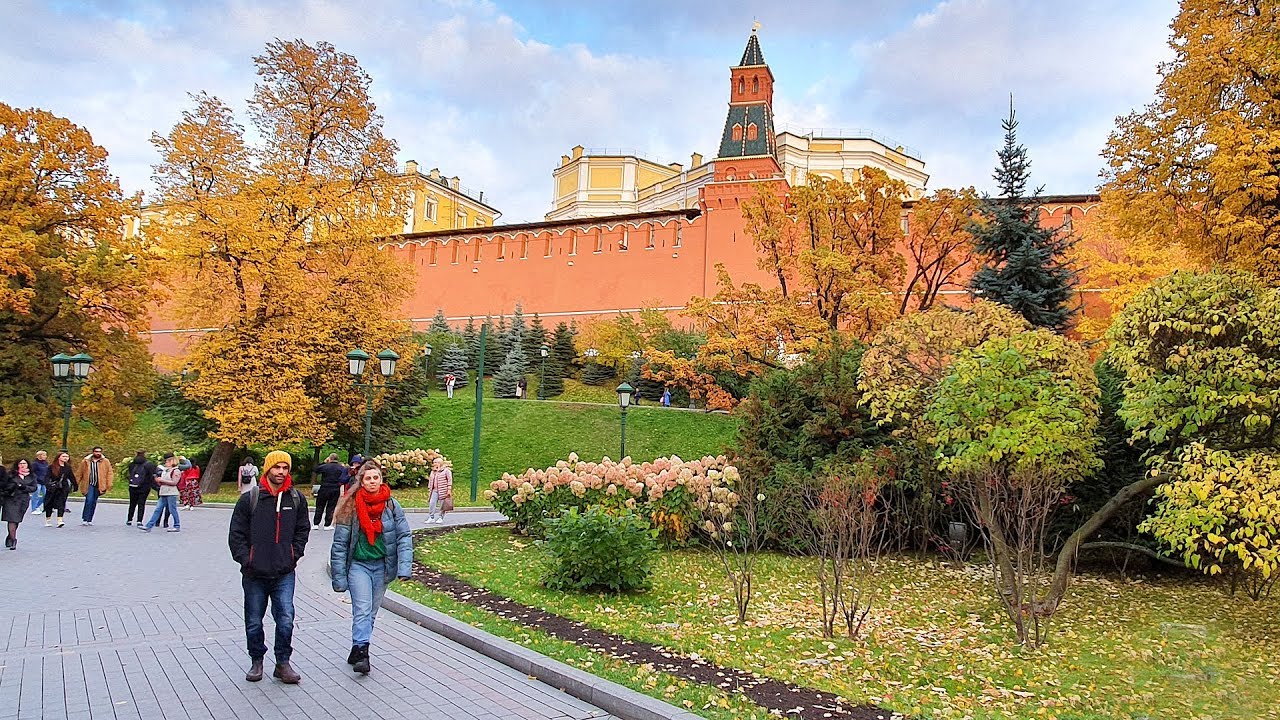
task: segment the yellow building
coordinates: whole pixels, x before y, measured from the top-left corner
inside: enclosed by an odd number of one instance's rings
[[[435,167],[425,174],[420,172],[418,162],[411,160],[406,162],[403,176],[409,179],[412,189],[411,209],[405,220],[404,233],[463,229],[473,227],[491,227],[501,214],[497,209],[484,203],[484,192],[475,192],[462,186],[457,176],[446,178]]]

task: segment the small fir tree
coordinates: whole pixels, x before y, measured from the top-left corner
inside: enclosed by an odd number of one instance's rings
[[[516,388],[518,382],[524,375],[525,360],[521,346],[517,343],[509,351],[502,365],[493,378],[493,384],[495,397],[506,398],[516,398]]]
[[[501,325],[495,325],[491,318],[486,318],[484,325],[488,328],[485,351],[485,366],[491,375],[496,372],[505,359],[506,351],[503,347],[503,341],[505,330],[505,320],[502,320]]]
[[[970,286],[974,294],[1010,307],[1034,325],[1060,332],[1067,330],[1078,307],[1072,297],[1078,279],[1067,258],[1075,240],[1070,234],[1039,226],[1039,188],[1030,196],[1026,195],[1030,171],[1030,161],[1025,147],[1017,142],[1015,113],[1011,102],[1009,118],[1001,123],[1005,131],[1005,144],[998,154],[999,163],[994,175],[1002,197],[985,199],[980,208],[985,221],[972,226],[976,250],[983,259],[983,266],[975,273]]]
[[[549,399],[563,394],[565,388],[564,383],[565,369],[558,361],[554,355],[549,355],[546,362],[545,372],[543,374],[541,390],[539,395],[540,399]]]
[[[616,373],[615,369],[610,366],[598,363],[594,361],[589,361],[584,366],[582,373],[582,383],[595,386],[603,385],[607,383],[615,377]]]
[[[455,390],[465,387],[469,381],[469,371],[467,353],[461,344],[448,347],[441,362],[437,374],[437,382],[441,389],[446,389],[446,376],[452,374],[455,378]]]
[[[526,352],[524,346],[524,337],[527,332],[527,327],[521,306],[517,303],[512,317],[512,321],[504,336],[504,350],[509,354],[512,349],[519,348],[521,351],[519,356],[524,364],[519,368],[522,375],[527,374],[529,370],[529,361],[533,357]]]
[[[523,346],[526,358],[534,362],[540,358],[540,347],[545,344],[548,344],[549,337],[546,329],[537,313],[535,313],[528,329],[525,333],[523,340]]]
[[[446,334],[452,332],[442,308],[438,308],[437,312],[433,318],[428,332],[432,334]]]
[[[562,322],[557,325],[551,344],[551,353],[550,358],[559,366],[562,377],[568,377],[572,372],[577,358],[577,354],[574,342],[574,334],[568,325]]]
[[[467,360],[467,367],[473,369],[477,367],[478,363],[478,358],[477,354],[479,338],[479,334],[475,324],[474,317],[469,317],[467,324],[462,334],[463,340],[463,347]]]

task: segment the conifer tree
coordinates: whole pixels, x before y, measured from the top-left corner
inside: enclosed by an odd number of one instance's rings
[[[565,367],[561,365],[557,358],[554,354],[550,354],[546,361],[545,371],[542,375],[542,385],[537,397],[541,399],[549,399],[564,394],[564,379],[566,372]]]
[[[531,361],[537,361],[540,357],[540,349],[542,345],[547,344],[549,339],[547,331],[538,314],[535,313],[528,329],[524,335],[523,346],[526,357]]]
[[[455,388],[459,389],[465,387],[469,381],[469,373],[467,352],[462,345],[452,345],[446,351],[440,365],[437,375],[437,382],[441,389],[446,389],[446,382],[445,377],[450,374],[455,376]]]
[[[463,349],[466,355],[467,367],[473,369],[478,366],[478,359],[477,355],[479,335],[475,325],[474,317],[469,317],[467,324],[462,334],[463,342]]]
[[[506,352],[503,346],[503,334],[505,330],[505,319],[500,326],[496,326],[493,322],[491,317],[487,317],[483,325],[488,328],[486,341],[484,362],[486,367],[491,375],[496,372],[505,359]]]
[[[980,208],[985,222],[975,224],[972,230],[977,251],[984,264],[974,275],[970,287],[974,294],[1009,307],[1035,325],[1059,332],[1067,330],[1078,307],[1071,298],[1078,279],[1067,258],[1075,238],[1054,229],[1042,228],[1039,223],[1039,189],[1026,196],[1031,164],[1025,147],[1016,141],[1017,122],[1011,102],[1009,118],[1001,123],[1005,133],[1005,144],[998,154],[999,163],[993,176],[1001,193],[1001,197],[985,199]]]
[[[568,325],[562,322],[557,325],[552,342],[550,343],[551,351],[549,362],[553,361],[560,369],[561,377],[566,377],[571,374],[577,357],[576,349],[574,343],[574,334]]]
[[[437,312],[433,318],[430,326],[428,332],[434,334],[439,334],[450,333],[451,329],[444,314],[443,309],[438,308]]]
[[[517,383],[524,375],[525,360],[521,346],[517,343],[509,351],[502,365],[493,378],[493,384],[495,397],[506,398],[515,398]]]
[[[506,332],[505,336],[504,349],[509,353],[511,349],[519,347],[523,364],[520,369],[522,375],[529,371],[529,360],[532,356],[527,353],[524,346],[524,336],[528,332],[521,305],[516,304],[511,323]]]

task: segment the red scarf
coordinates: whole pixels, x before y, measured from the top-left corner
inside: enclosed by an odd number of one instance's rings
[[[292,479],[291,474],[286,474],[285,479],[278,493],[273,489],[267,478],[265,473],[260,479],[260,483],[261,489],[271,496],[275,496],[289,491],[292,487]]]
[[[374,546],[377,538],[383,531],[382,515],[391,495],[390,486],[384,483],[377,491],[371,492],[361,487],[356,491],[355,499],[356,513],[361,529],[365,534],[369,544]]]

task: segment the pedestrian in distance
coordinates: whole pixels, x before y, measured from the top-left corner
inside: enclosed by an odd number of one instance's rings
[[[238,469],[237,480],[238,478],[238,488],[241,494],[247,492],[258,484],[259,470],[254,464],[252,457],[246,456],[243,460],[241,465]]]
[[[231,517],[228,540],[232,557],[241,566],[247,648],[252,664],[245,676],[246,681],[259,682],[263,675],[263,659],[267,652],[263,622],[269,600],[275,626],[274,651],[276,663],[273,676],[288,684],[297,684],[302,678],[291,666],[296,566],[304,554],[310,531],[307,503],[301,492],[294,488],[291,473],[292,460],[288,453],[278,450],[269,452],[264,460],[264,474],[258,485],[240,495]]]
[[[357,484],[357,477],[359,469],[364,464],[364,459],[362,455],[356,453],[350,460],[348,467],[348,474],[347,483],[343,491],[344,495],[353,490]]]
[[[58,518],[57,527],[61,529],[64,525],[64,517],[66,510],[66,503],[72,490],[78,486],[77,479],[72,469],[69,453],[62,451],[57,456],[50,470],[50,477],[47,483],[44,506],[45,518],[45,525],[50,526],[52,516],[55,512]]]
[[[515,395],[516,399],[524,399],[527,393],[527,380],[523,377],[518,379],[515,390]]]
[[[179,485],[181,480],[181,471],[178,466],[178,459],[173,452],[167,452],[163,459],[163,466],[156,480],[159,490],[159,499],[151,517],[144,526],[140,526],[141,530],[149,533],[161,520],[162,515],[167,511],[172,517],[174,526],[167,531],[175,533],[180,532],[180,518],[178,510]]]
[[[398,578],[409,579],[412,569],[412,537],[408,521],[402,507],[391,495],[390,487],[383,480],[381,467],[373,460],[363,464],[358,472],[359,486],[342,498],[337,509],[335,531],[330,556],[333,591],[350,593],[353,614],[352,645],[348,660],[356,673],[367,674],[371,668],[369,649],[376,616],[385,595],[387,585]]]
[[[203,504],[200,486],[200,468],[185,457],[181,457],[179,465],[181,472],[179,488],[179,494],[181,505],[190,510]]]
[[[143,525],[147,499],[155,483],[155,479],[159,471],[156,465],[147,458],[144,450],[138,450],[126,468],[126,478],[128,483],[129,503],[126,519],[126,526],[132,525],[136,514],[138,526]]]
[[[451,469],[447,467],[443,458],[437,457],[433,460],[432,469],[428,481],[429,499],[428,516],[427,523],[444,524],[444,516],[447,511],[452,509],[453,504],[452,495],[452,489],[453,479]]]
[[[671,398],[671,394],[669,389],[664,389],[663,393],[661,397],[661,406],[670,408]]]
[[[102,447],[94,447],[91,453],[82,459],[77,474],[79,481],[79,490],[85,498],[82,513],[82,526],[92,526],[97,504],[100,497],[110,492],[114,477],[112,463],[104,456]]]
[[[37,490],[37,484],[29,462],[26,458],[20,458],[14,464],[11,470],[6,473],[0,468],[0,520],[8,524],[5,547],[10,550],[16,550],[18,527],[28,513],[31,495]]]
[[[46,451],[40,450],[35,454],[35,458],[31,465],[32,472],[35,477],[38,488],[36,493],[31,496],[31,514],[40,514],[47,488],[46,487],[50,472],[50,466],[48,462]]]
[[[316,504],[312,530],[320,530],[323,518],[323,530],[332,530],[334,512],[349,477],[348,468],[339,462],[337,453],[331,453],[324,462],[314,469],[314,478],[313,493]]]
[[[454,391],[456,384],[456,377],[451,373],[445,376],[447,396],[451,400],[454,396]]]

